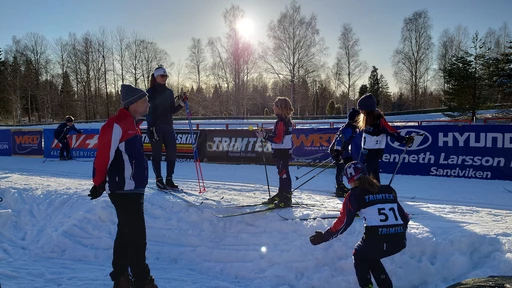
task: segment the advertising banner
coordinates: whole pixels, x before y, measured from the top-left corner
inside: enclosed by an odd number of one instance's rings
[[[222,130],[206,130],[205,157],[204,161],[228,163],[263,163],[263,155],[267,160],[271,160],[271,146],[269,142],[262,143],[256,136],[254,131],[238,129]]]
[[[204,139],[202,139],[200,130],[193,130],[193,138],[191,135],[189,130],[185,129],[175,129],[177,152],[177,159],[194,159],[193,144],[192,146],[194,140],[198,148],[199,156],[201,162],[203,156],[200,147],[204,147]],[[151,144],[149,138],[146,134],[146,129],[142,129],[143,137],[143,142],[144,150],[145,154],[149,157],[151,156],[152,152]],[[162,144],[162,158],[165,159],[166,151],[164,146]]]
[[[42,139],[43,131],[41,130],[25,130],[11,130],[12,150],[12,155],[31,156],[43,156],[43,150]]]
[[[0,130],[0,156],[11,156],[12,154],[12,147],[11,142],[12,144],[11,137],[11,130],[6,130],[8,129],[4,130]]]
[[[272,153],[271,143],[259,140],[253,131],[237,129],[229,130],[206,130],[206,149],[205,161],[229,163],[250,163],[263,164],[263,155],[268,162],[272,157]],[[294,145],[292,152],[292,162],[313,162],[322,161],[330,157],[327,152],[328,148],[338,129],[332,128],[325,128],[317,129],[312,128],[308,129],[294,129],[292,136],[292,141]]]
[[[437,125],[429,126],[399,129],[402,135],[423,134],[423,136],[416,136],[413,146],[408,148],[406,152],[402,157],[402,161],[397,173],[408,175],[440,176],[462,178],[512,180],[512,125]],[[380,167],[383,173],[393,173],[405,148],[404,145],[399,144],[389,137]]]
[[[99,129],[83,129],[81,134],[69,134],[67,137],[71,150],[71,154],[73,158],[94,158],[96,155],[99,132]],[[55,129],[44,129],[44,156],[48,158],[59,158],[59,153],[61,146],[59,142],[54,137],[54,133]]]

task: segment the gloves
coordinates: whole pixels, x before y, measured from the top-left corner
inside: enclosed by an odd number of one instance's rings
[[[80,130],[79,129],[78,134],[82,134],[83,132],[84,131]]]
[[[266,135],[266,133],[262,130],[258,130],[256,131],[255,132],[255,133],[258,138],[262,138],[264,139]]]
[[[341,150],[337,149],[334,149],[331,155],[332,158],[335,162],[340,163],[342,160],[342,154]]]
[[[151,142],[156,142],[160,139],[159,138],[156,132],[156,128],[154,127],[148,127],[147,131],[147,135]]]
[[[184,108],[185,104],[183,103],[188,101],[188,97],[185,91],[182,96],[181,94],[175,97],[175,100],[177,100],[179,105],[183,106]]]
[[[316,245],[315,246],[320,244],[326,242],[324,239],[324,233],[321,231],[317,230],[314,235],[310,236],[310,238],[309,239],[312,245]]]
[[[412,135],[408,135],[410,136],[405,136],[405,145],[409,147],[411,147],[414,142],[414,136]]]
[[[93,185],[88,195],[87,196],[92,200],[99,198],[103,193],[105,190],[106,180],[99,185]]]

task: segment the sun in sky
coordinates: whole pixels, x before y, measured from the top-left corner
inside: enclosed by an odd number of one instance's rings
[[[238,21],[237,26],[236,26],[239,33],[243,36],[247,38],[253,36],[254,30],[254,22],[249,18],[245,17]]]

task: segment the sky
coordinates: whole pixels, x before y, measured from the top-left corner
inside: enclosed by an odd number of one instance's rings
[[[20,37],[29,32],[37,32],[45,35],[50,39],[67,36],[70,31],[80,35],[87,31],[97,31],[101,26],[113,30],[120,26],[130,32],[136,31],[156,42],[170,54],[172,62],[185,61],[192,37],[206,39],[210,37],[222,37],[226,31],[221,13],[232,4],[239,5],[253,24],[253,32],[248,34],[248,38],[256,45],[261,41],[266,41],[266,29],[271,20],[275,21],[290,2],[282,0],[262,0],[258,1],[240,0],[201,0],[148,2],[137,0],[85,1],[27,0],[22,3],[15,1],[3,1],[1,8],[4,12],[0,18],[0,48],[10,44],[12,35]],[[512,9],[512,2],[507,0],[482,1],[478,0],[442,0],[420,1],[398,0],[363,0],[359,1],[345,0],[321,0],[315,1],[299,0],[303,14],[309,15],[314,12],[317,16],[320,33],[329,48],[329,55],[325,60],[332,66],[337,49],[342,23],[350,23],[360,40],[362,50],[361,59],[366,61],[370,66],[376,66],[394,88],[390,58],[398,43],[403,20],[417,10],[427,9],[432,20],[434,44],[443,29],[448,28],[452,29],[460,24],[468,27],[471,34],[478,30],[482,35],[490,27],[497,29],[510,17],[509,13]]]
[[[293,198],[295,203],[309,203],[307,206],[229,218],[218,218],[213,215],[249,210],[255,208],[228,208],[224,206],[256,203],[268,198],[264,167],[257,165],[225,165],[202,163],[207,190],[206,199],[180,194],[200,206],[184,202],[180,198],[156,190],[153,172],[144,199],[147,236],[147,260],[158,287],[219,288],[284,288],[357,287],[351,252],[364,231],[362,220],[358,218],[343,235],[319,246],[312,246],[308,238],[317,230],[325,231],[333,223],[334,219],[302,221],[281,219],[322,215],[337,216],[342,203],[334,196],[334,169],[327,170],[295,192]],[[106,194],[93,202],[86,196],[91,185],[91,162],[47,160],[43,165],[42,158],[0,157],[0,228],[0,286],[7,287],[53,288],[58,287],[113,287],[109,275],[117,220],[113,207]],[[512,194],[503,188],[512,188],[512,181],[499,181],[398,175],[392,181],[404,208],[412,217],[407,234],[408,247],[398,254],[382,260],[396,288],[434,288],[445,287],[465,279],[493,275],[509,275],[512,270],[512,208]],[[193,193],[198,190],[194,164],[179,162],[173,179],[184,189]],[[274,167],[268,167],[271,193],[277,192],[277,175]],[[291,167],[291,177],[299,176],[310,168]],[[381,176],[383,182],[389,181],[391,175],[385,174]],[[299,185],[301,181],[293,181],[293,187]]]

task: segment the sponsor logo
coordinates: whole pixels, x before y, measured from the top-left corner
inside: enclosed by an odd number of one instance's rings
[[[467,132],[463,133],[453,132],[449,132],[447,133],[439,133],[439,138],[438,142],[440,147],[446,146],[451,147],[475,147],[498,148],[512,148],[512,133],[501,133]]]
[[[16,145],[21,145],[19,144],[26,145],[36,145],[39,143],[40,137],[39,135],[35,134],[36,135],[32,135],[28,134],[30,135],[15,135],[15,139]]]
[[[70,145],[71,148],[84,149],[97,149],[98,137],[100,136],[97,134],[73,134],[75,135],[68,136],[68,141]],[[59,143],[54,139],[53,143],[53,147],[55,148],[59,148],[61,147],[60,143]]]
[[[414,135],[415,137],[413,144],[407,149],[410,150],[419,150],[429,146],[432,141],[432,138],[429,133],[426,132],[422,130],[411,128],[407,128],[405,129],[400,129],[399,131],[401,135],[406,136],[410,135]],[[388,141],[390,145],[398,149],[404,150],[406,145],[396,142],[392,137],[388,137]]]
[[[9,146],[7,142],[0,142],[0,149],[9,149]]]

